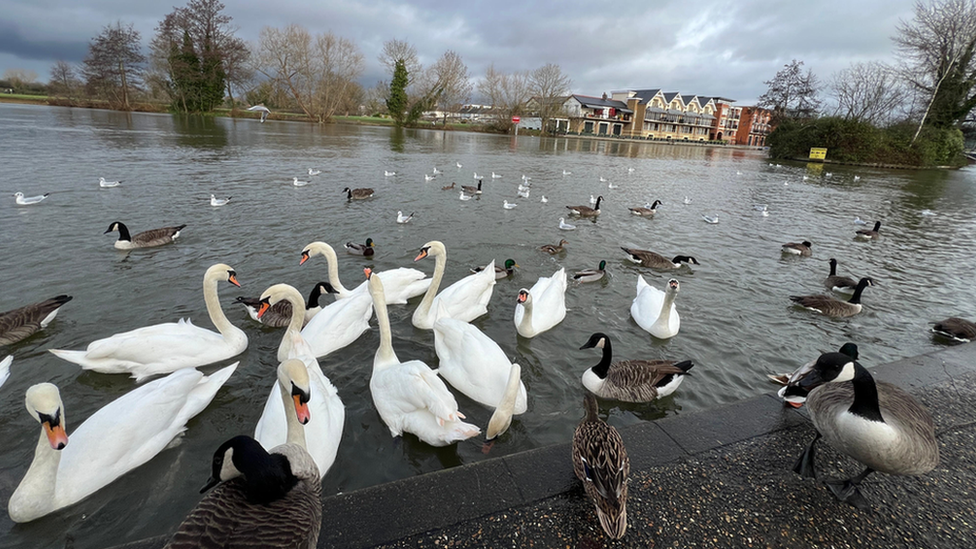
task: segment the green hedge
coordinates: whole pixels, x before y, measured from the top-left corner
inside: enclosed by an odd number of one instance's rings
[[[911,141],[917,127],[910,123],[902,123],[881,129],[867,123],[847,120],[835,117],[827,117],[802,121],[785,120],[767,138],[771,157],[776,158],[807,158],[811,147],[827,147],[827,159],[840,162],[918,166],[923,167],[964,165],[966,161],[962,154],[964,145],[963,135],[959,129],[939,129],[925,127],[913,145]]]

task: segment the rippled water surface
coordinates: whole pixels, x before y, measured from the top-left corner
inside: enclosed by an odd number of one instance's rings
[[[617,358],[691,358],[697,366],[674,396],[648,405],[602,405],[615,426],[711,408],[771,390],[764,374],[786,371],[849,340],[859,344],[863,364],[870,365],[934,350],[928,323],[951,315],[974,316],[974,171],[892,171],[839,167],[770,164],[760,152],[599,140],[519,138],[463,133],[166,116],[0,104],[0,235],[1,311],[64,293],[74,296],[47,330],[2,352],[15,354],[11,377],[0,390],[0,498],[5,504],[31,461],[39,427],[23,408],[23,393],[32,384],[48,380],[60,386],[69,433],[97,409],[135,386],[127,376],[85,372],[45,351],[50,348],[82,349],[92,340],[146,325],[187,317],[210,328],[200,288],[203,272],[220,261],[236,268],[243,290],[222,283],[218,290],[229,318],[246,331],[251,341],[238,369],[208,408],[191,422],[182,442],[82,502],[30,524],[14,526],[4,512],[0,518],[0,547],[99,547],[170,532],[197,501],[215,447],[234,434],[252,433],[274,376],[281,331],[259,327],[232,298],[259,294],[272,283],[288,282],[304,293],[327,276],[321,256],[299,267],[300,251],[310,241],[323,240],[340,249],[339,276],[349,288],[363,280],[362,267],[415,266],[431,274],[434,261],[411,261],[425,241],[441,239],[450,251],[444,286],[467,274],[468,267],[513,258],[522,266],[511,279],[498,281],[487,315],[474,322],[522,366],[530,406],[486,458],[478,438],[436,450],[409,436],[394,442],[374,409],[367,385],[379,336],[375,326],[354,344],[320,361],[346,405],[346,423],[337,461],[323,481],[324,493],[332,494],[568,440],[581,414],[581,372],[600,360],[597,350],[577,350],[595,330],[612,335]],[[567,318],[554,329],[531,340],[517,337],[512,319],[517,291],[564,266],[569,272],[592,267],[607,259],[609,278],[567,290]],[[835,321],[790,307],[789,295],[820,293],[830,256],[839,260],[841,274],[873,277],[879,285],[865,291],[863,314]],[[659,288],[673,275],[680,280],[681,333],[669,341],[652,340],[628,315],[638,273]],[[436,368],[432,332],[413,329],[409,319],[419,300],[391,308],[395,348],[401,359],[421,359]],[[119,252],[103,230],[118,219],[134,231],[187,223],[178,243],[149,251]],[[702,265],[666,274],[629,263],[619,246],[696,256]],[[586,204],[591,194],[604,196],[603,214],[595,222],[580,220],[575,233],[557,230],[566,205]],[[445,184],[473,184],[473,172],[487,176],[493,171],[504,177],[485,180],[483,196],[463,203]],[[883,222],[881,242],[853,242],[855,216]],[[459,405],[470,421],[485,427],[492,411],[457,393]],[[371,260],[342,253],[341,244],[369,238],[378,244]],[[812,240],[813,258],[783,257],[781,243]],[[635,218],[626,208],[657,199],[664,201],[655,219]],[[37,207],[15,206],[11,193],[52,194]],[[374,187],[375,198],[347,203],[341,188]],[[537,247],[567,238],[567,253],[550,258]],[[306,179],[309,166],[323,171],[307,187],[293,188],[291,177]],[[515,195],[522,173],[532,178],[530,200]],[[227,207],[211,208],[209,194],[234,197]],[[121,188],[99,189],[98,177],[124,180]],[[397,210],[417,213],[409,225],[395,224]],[[702,214],[719,215],[719,225],[703,223]],[[434,166],[445,173],[425,183]],[[752,207],[768,203],[768,218]],[[506,199],[519,207],[502,209]]]

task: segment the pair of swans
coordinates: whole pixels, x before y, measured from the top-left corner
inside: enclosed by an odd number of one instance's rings
[[[195,326],[187,319],[144,327],[91,342],[85,351],[49,350],[60,358],[80,365],[83,369],[106,373],[128,373],[138,381],[154,375],[170,373],[180,369],[201,366],[231,358],[243,352],[247,348],[248,338],[244,332],[229,322],[220,305],[217,290],[218,281],[226,281],[240,288],[235,271],[228,265],[220,263],[212,266],[206,271],[203,282],[204,298],[211,320],[219,333]]]
[[[515,310],[514,321],[519,335],[526,338],[531,338],[552,328],[563,320],[566,316],[565,295],[567,284],[565,268],[561,268],[550,277],[540,277],[530,290],[520,289]]]
[[[370,383],[370,389],[374,404],[380,416],[395,438],[406,432],[412,433],[424,442],[433,446],[446,446],[478,435],[480,430],[477,426],[464,422],[464,415],[460,412],[456,401],[441,378],[422,361],[416,360],[400,362],[392,347],[392,337],[381,275],[372,273],[366,268],[369,292],[373,299],[380,332],[380,343],[375,355]],[[493,282],[493,271],[487,270]]]
[[[183,369],[138,387],[96,411],[68,437],[65,409],[56,385],[48,383],[37,384],[27,389],[26,409],[42,426],[33,461],[25,476],[9,500],[8,511],[13,522],[29,522],[81,500],[151,459],[169,445],[171,441],[186,430],[186,423],[208,406],[219,389],[236,369],[238,362],[207,376],[194,369]]]
[[[435,269],[429,286],[420,304],[412,316],[412,322],[415,327],[426,330],[432,329],[437,318],[444,316],[467,322],[475,319],[487,313],[487,308],[496,282],[495,275],[494,260],[480,272],[465,277],[438,293],[446,266],[447,254],[445,246],[439,241],[430,241],[423,246],[415,261],[428,257],[435,257]]]
[[[631,314],[640,327],[659,339],[667,339],[676,335],[680,327],[680,319],[673,302],[680,286],[676,279],[669,279],[666,292],[647,284],[642,275],[638,275],[637,294],[631,305]]]
[[[305,317],[301,307],[303,299],[299,291],[288,284],[277,284],[268,288],[262,295],[261,315],[277,302],[287,300],[292,306],[292,315],[278,350],[277,358],[280,363],[278,378],[266,400],[263,412],[256,426],[254,437],[268,451],[287,442],[299,444],[307,450],[318,467],[320,475],[324,476],[335,460],[344,425],[344,407],[335,387],[322,371],[312,348],[303,336],[302,323]],[[299,404],[303,398],[307,406],[306,411],[310,418],[305,424],[300,424],[294,414],[287,412],[288,408]]]

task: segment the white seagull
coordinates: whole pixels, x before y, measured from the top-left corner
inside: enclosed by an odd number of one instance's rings
[[[216,195],[211,194],[210,201],[211,206],[216,207],[226,205],[230,201],[232,197],[229,197],[225,199],[219,199],[214,196]]]
[[[395,176],[398,174],[394,171],[384,171],[384,175],[387,177]]]
[[[716,224],[720,221],[719,220],[718,216],[710,216],[703,214],[701,216],[703,220],[710,224]]]
[[[473,172],[473,179],[477,180],[484,179],[475,172]]]
[[[430,181],[434,179],[434,176],[432,175],[425,174],[425,181],[429,182]]]
[[[409,215],[403,215],[401,211],[397,211],[397,223],[402,224],[408,223],[412,218],[415,212],[413,212]]]
[[[42,195],[35,196],[29,197],[25,197],[22,192],[17,192],[12,196],[14,196],[18,205],[30,205],[38,203],[42,201],[48,197],[50,193],[46,193]]]
[[[462,192],[461,190],[459,197],[460,200],[464,201],[471,200],[473,196],[466,195],[463,190]]]
[[[608,182],[608,188],[611,189],[615,189],[619,186],[612,183]]]
[[[122,181],[106,181],[104,177],[99,177],[99,183],[100,187],[104,188],[119,187]]]
[[[496,174],[495,172],[491,172],[491,178],[495,179],[496,178],[501,178],[504,177],[500,174]]]
[[[316,170],[312,168],[308,168],[308,175],[311,176],[319,175],[321,172],[320,170]]]
[[[548,201],[547,197],[544,194],[541,198],[541,203],[547,203]]]
[[[628,173],[633,173],[635,169],[633,167],[629,167],[628,169]]]
[[[435,166],[433,168],[433,175],[438,175],[444,173]]]
[[[516,203],[508,203],[506,199],[503,202],[503,207],[506,209],[512,209],[518,206]]]
[[[459,171],[462,167],[462,165],[459,161],[455,163]]]
[[[684,204],[687,205],[692,203],[691,199],[687,196],[686,195],[683,201]]]
[[[297,187],[306,186],[309,182],[310,181],[299,180],[298,177],[294,177],[293,180],[293,185]]]
[[[263,123],[267,118],[271,111],[266,107],[262,104],[259,104],[246,109],[247,111],[256,112],[260,112],[261,114],[260,122]]]
[[[562,230],[575,230],[576,226],[565,222],[564,218],[561,217],[559,220],[559,228]]]
[[[869,224],[865,221],[860,219],[859,216],[856,216],[854,222],[855,224],[860,225],[866,225]]]
[[[562,173],[562,175],[566,176],[568,175],[572,175],[572,173],[571,171],[563,170]]]
[[[527,182],[528,181],[532,179],[532,178],[524,174],[523,173],[522,178],[521,176],[522,180]]]
[[[600,176],[599,179],[600,182],[608,182],[608,180],[602,176]]]
[[[526,188],[525,190],[521,190],[517,193],[519,197],[525,198],[529,198],[530,194],[530,190]]]
[[[591,194],[589,201],[590,204],[596,204],[597,200],[595,196]]]

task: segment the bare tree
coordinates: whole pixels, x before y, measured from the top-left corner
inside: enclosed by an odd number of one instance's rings
[[[261,31],[259,46],[257,70],[273,81],[275,85],[284,91],[306,115],[320,122],[328,121],[354,88],[354,80],[362,73],[364,66],[363,56],[353,42],[329,33],[314,36],[301,26],[291,25],[280,29],[267,27]]]
[[[145,58],[141,52],[141,44],[140,35],[131,24],[124,26],[119,22],[105,27],[100,35],[94,38],[89,46],[89,52],[84,61],[82,72],[86,81],[86,85],[93,94],[105,97],[123,109],[130,109],[130,97],[133,90],[138,89],[141,84],[144,71]]]
[[[19,90],[29,84],[36,82],[38,77],[37,73],[31,70],[18,68],[14,68],[5,70],[3,77],[4,80],[8,81],[15,90]]]
[[[365,91],[364,103],[367,115],[382,114],[387,112],[386,104],[389,94],[389,83],[384,81],[378,81],[374,87]]]
[[[920,1],[915,2],[915,19],[909,22],[901,22],[893,39],[897,49],[901,55],[903,74],[911,85],[922,92],[927,98],[927,104],[916,132],[916,139],[924,123],[941,128],[953,127],[976,107],[976,19],[976,0],[943,0],[926,4]]]
[[[837,102],[837,114],[847,119],[881,125],[891,120],[898,112],[906,96],[900,79],[893,68],[878,62],[854,63],[848,68],[835,73],[830,86],[832,94]]]
[[[541,119],[541,127],[544,134],[548,132],[550,120],[562,112],[565,96],[569,95],[572,84],[571,79],[563,73],[559,65],[550,63],[531,72],[528,80],[530,93],[536,100],[538,113]]]
[[[378,58],[391,75],[393,72],[398,61],[402,61],[408,73],[408,83],[412,83],[415,78],[420,75],[422,68],[417,52],[414,46],[405,41],[397,39],[392,39],[384,43],[382,51]]]
[[[449,112],[457,112],[462,104],[466,102],[470,96],[473,87],[468,74],[468,70],[460,55],[452,50],[447,50],[438,61],[426,69],[416,83],[417,93],[421,100],[427,100],[431,105],[435,104],[440,111],[444,113],[444,124]]]
[[[496,71],[493,64],[488,67],[484,78],[478,84],[478,91],[491,102],[494,121],[491,126],[506,131],[512,127],[511,116],[521,115],[530,96],[529,75],[528,71],[506,74]]]
[[[818,97],[821,86],[816,76],[809,70],[804,74],[802,70],[803,61],[794,60],[775,75],[774,80],[763,82],[769,87],[766,93],[759,97],[758,106],[772,110],[774,120],[780,120],[786,118],[811,118],[817,114],[821,106],[821,102]]]
[[[49,88],[50,95],[64,95],[71,98],[80,84],[76,76],[74,68],[67,61],[59,60],[52,66],[50,75]]]

